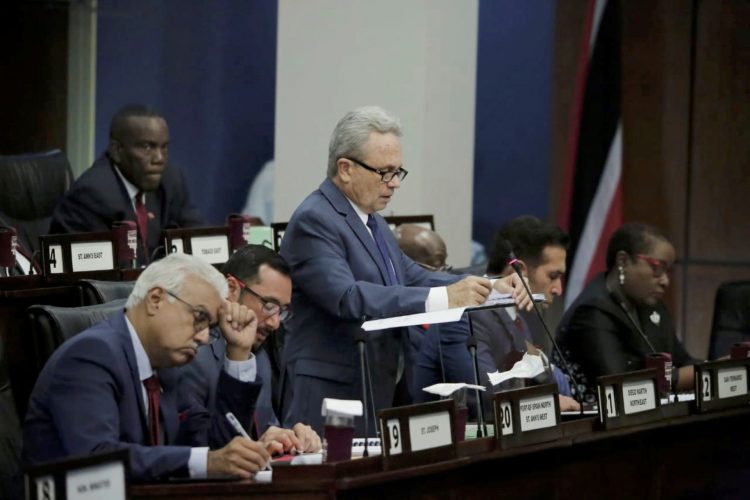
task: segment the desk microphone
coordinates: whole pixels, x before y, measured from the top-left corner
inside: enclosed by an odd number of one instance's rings
[[[583,399],[580,392],[578,384],[568,364],[566,359],[550,331],[546,322],[543,317],[539,308],[535,301],[526,281],[523,276],[520,262],[511,249],[508,254],[509,259],[508,263],[514,270],[519,277],[524,288],[528,294],[532,299],[532,304],[537,316],[541,323],[545,332],[555,351],[558,355],[563,366],[564,371],[569,378],[575,390],[575,398],[578,402],[580,406],[580,411],[583,415],[584,407]],[[507,246],[511,247],[509,241]]]
[[[643,340],[647,345],[652,354],[655,354],[657,352],[654,347],[649,340],[640,326],[636,318],[632,314],[630,310],[627,307],[624,296],[619,289],[617,290],[611,290],[610,292],[612,296],[618,304],[623,310],[631,323],[635,329],[639,334]]]
[[[364,415],[364,447],[362,457],[369,457],[368,448],[369,433],[368,396],[368,388],[369,390],[369,398],[372,404],[371,408],[374,426],[377,428],[377,424],[375,418],[374,400],[372,392],[372,379],[371,381],[368,359],[366,349],[366,332],[360,328],[355,334],[355,340],[358,345],[361,371],[362,389],[362,399],[364,406],[363,417]]]

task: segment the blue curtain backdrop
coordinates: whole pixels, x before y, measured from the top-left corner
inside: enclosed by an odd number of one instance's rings
[[[210,223],[222,223],[226,214],[241,209],[254,176],[273,154],[275,98],[276,50],[278,0],[100,0],[98,5],[96,124],[96,155],[103,153],[107,145],[109,122],[115,111],[126,103],[146,103],[162,111],[171,127],[170,162],[184,171],[194,202]]]
[[[277,18],[278,0],[100,0],[98,21],[96,146],[98,155],[106,149],[108,125],[114,111],[127,102],[145,102],[164,111],[171,129],[170,161],[184,170],[195,202],[210,222],[219,224],[227,213],[241,209],[254,175],[273,154]],[[544,218],[548,216],[551,74],[552,67],[555,2],[550,0],[480,0],[476,106],[473,238],[488,245],[496,228],[510,218],[528,213]]]
[[[473,218],[473,238],[486,245],[490,243],[496,229],[506,221],[519,215],[532,214],[546,220],[548,216],[551,85],[556,2],[549,0],[480,0],[477,73]]]

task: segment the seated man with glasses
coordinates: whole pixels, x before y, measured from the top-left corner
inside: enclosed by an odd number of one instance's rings
[[[408,174],[402,165],[401,126],[398,120],[380,107],[370,106],[353,110],[340,119],[331,136],[326,180],[300,204],[289,221],[280,253],[290,265],[293,284],[292,305],[296,315],[289,321],[284,349],[284,424],[304,421],[320,432],[323,426],[321,407],[323,398],[362,399],[361,367],[355,338],[364,319],[391,317],[483,303],[494,285],[489,279],[474,276],[463,277],[427,271],[416,264],[401,251],[384,218],[377,213],[386,207]],[[368,332],[367,340],[372,396],[375,411],[393,406],[398,382],[403,378],[408,340],[403,328]],[[502,291],[511,291],[523,307],[532,305],[516,276],[493,283]],[[370,434],[376,424],[371,420]]]
[[[280,335],[277,331],[292,315],[289,305],[291,299],[292,285],[288,266],[282,257],[274,251],[264,246],[250,244],[238,249],[223,266],[229,291],[228,299],[232,302],[241,304],[255,313],[258,319],[257,333],[251,352],[239,364],[228,360],[230,351],[234,349],[231,338],[224,338],[200,349],[194,362],[184,367],[183,384],[182,389],[186,396],[196,398],[204,405],[212,405],[216,395],[216,384],[223,365],[231,370],[227,363],[235,366],[239,376],[244,376],[262,386],[250,430],[251,436],[258,439],[274,452],[318,452],[321,448],[321,439],[308,425],[297,423],[290,429],[282,429],[272,403],[272,368],[267,350],[263,348],[271,335]],[[215,329],[217,336],[220,330]]]
[[[247,428],[260,390],[259,384],[242,381],[224,369],[216,379],[216,400],[207,406],[195,400],[180,398],[179,371],[170,368],[188,363],[196,356],[199,346],[210,342],[218,330],[233,348],[227,356],[246,360],[255,340],[258,321],[254,312],[242,304],[226,302],[228,288],[223,275],[199,258],[183,254],[172,254],[146,268],[136,282],[124,310],[68,340],[52,355],[39,376],[30,399],[24,427],[23,460],[28,466],[69,457],[123,449],[129,450],[129,479],[138,481],[177,477],[233,476],[248,477],[266,466],[270,457],[265,445],[238,435],[224,415],[232,411]]]

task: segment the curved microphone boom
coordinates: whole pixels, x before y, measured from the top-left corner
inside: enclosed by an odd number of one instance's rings
[[[526,281],[523,276],[520,263],[512,250],[508,253],[509,259],[508,263],[514,270],[519,277],[524,288],[528,294],[532,299],[532,304],[537,316],[541,323],[545,332],[561,362],[566,375],[570,378],[571,383],[575,389],[575,398],[578,402],[580,406],[580,411],[583,415],[583,399],[578,388],[578,384],[568,364],[566,359],[550,331],[546,322],[543,317],[539,308],[535,301]]]
[[[622,294],[619,290],[613,290],[609,292],[623,310],[631,323],[635,329],[637,331],[652,353],[656,353],[657,352],[652,344],[649,340],[640,326],[636,318],[632,315],[630,311],[627,307],[624,296]]]

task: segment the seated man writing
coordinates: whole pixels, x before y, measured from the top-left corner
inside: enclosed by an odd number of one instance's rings
[[[182,254],[173,254],[150,265],[138,278],[124,310],[68,340],[51,357],[40,374],[31,396],[24,426],[23,460],[28,465],[74,456],[123,449],[130,452],[130,480],[150,480],[172,476],[249,476],[266,466],[271,457],[263,444],[238,436],[225,417],[225,412],[232,412],[247,427],[261,386],[254,382],[243,382],[229,373],[229,366],[222,370],[216,385],[216,401],[209,407],[178,398],[179,372],[170,368],[188,363],[196,356],[199,346],[210,342],[212,329],[218,326],[223,336],[235,344],[238,361],[246,360],[256,337],[257,319],[254,312],[241,304],[226,302],[227,284],[220,273],[199,258]]]
[[[321,448],[321,441],[317,433],[308,425],[297,423],[290,429],[283,429],[273,408],[271,395],[272,371],[268,354],[262,347],[271,335],[275,335],[282,322],[292,315],[288,305],[291,301],[292,285],[288,267],[282,256],[262,245],[246,245],[235,252],[223,266],[229,291],[228,297],[231,302],[241,304],[254,312],[258,320],[257,332],[251,353],[240,350],[237,356],[244,359],[249,379],[254,380],[261,388],[250,433],[274,451],[318,452]],[[188,398],[198,398],[199,403],[205,405],[213,404],[216,397],[216,385],[225,360],[235,348],[232,338],[222,338],[217,341],[200,349],[195,361],[184,367],[183,391]]]

